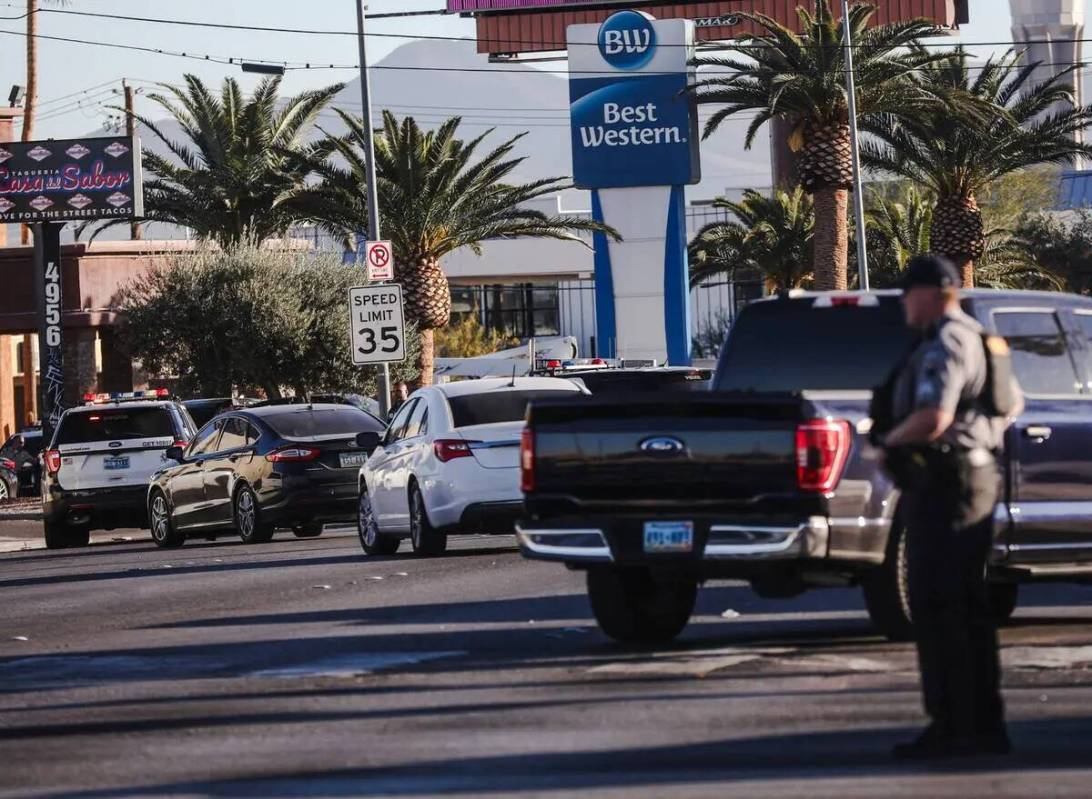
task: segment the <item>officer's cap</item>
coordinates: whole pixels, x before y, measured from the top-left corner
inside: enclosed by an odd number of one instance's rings
[[[943,256],[931,254],[925,254],[914,257],[910,262],[905,270],[901,282],[901,287],[905,290],[918,286],[925,286],[941,288],[959,287],[961,283],[961,276],[953,263]]]

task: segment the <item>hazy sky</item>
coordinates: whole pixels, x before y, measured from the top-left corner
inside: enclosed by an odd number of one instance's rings
[[[182,72],[191,71],[216,84],[226,73],[239,76],[247,88],[257,81],[256,76],[242,75],[236,67],[159,55],[107,49],[76,43],[41,41],[40,137],[79,135],[98,126],[106,116],[103,106],[117,102],[110,89],[126,76],[142,87],[158,81],[177,81]],[[277,34],[190,28],[135,22],[123,22],[43,13],[40,17],[41,33],[75,39],[124,43],[196,53],[245,58],[347,64],[356,63],[356,43],[353,37]],[[355,0],[81,0],[69,0],[68,9],[225,23],[355,31]],[[971,0],[972,24],[964,28],[960,37],[969,42],[1009,40],[1009,15],[1006,0]],[[383,34],[473,36],[473,22],[456,17],[424,17],[405,20],[376,20],[370,29]],[[12,84],[24,82],[24,39],[0,32],[0,103]],[[284,89],[291,92],[353,78],[352,70],[290,71]],[[439,8],[444,0],[369,0],[370,13]],[[21,32],[25,21],[2,19],[20,14],[26,5],[18,0],[0,0],[0,31]],[[378,60],[406,39],[369,38],[369,59]]]

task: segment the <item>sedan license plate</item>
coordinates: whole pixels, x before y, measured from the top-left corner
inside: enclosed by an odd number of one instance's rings
[[[119,456],[117,457],[108,457],[104,459],[104,468],[107,470],[124,470],[130,468],[130,458],[127,456]]]
[[[359,453],[340,453],[340,466],[343,468],[362,466],[367,460],[368,454],[361,452]]]
[[[646,522],[644,526],[644,552],[649,553],[688,553],[693,551],[694,527],[693,522]]]

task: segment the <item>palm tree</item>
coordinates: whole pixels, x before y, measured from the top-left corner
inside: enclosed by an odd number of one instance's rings
[[[892,198],[876,195],[866,213],[866,220],[869,249],[869,266],[873,283],[878,287],[894,286],[901,272],[913,256],[929,251],[929,237],[934,199],[910,185],[900,197]]]
[[[254,244],[285,235],[291,225],[298,221],[292,202],[296,192],[304,186],[311,171],[304,141],[319,113],[342,88],[342,84],[303,93],[282,102],[277,98],[281,77],[263,78],[248,101],[234,78],[225,78],[219,97],[212,93],[197,76],[185,75],[185,89],[166,85],[163,93],[149,94],[183,129],[186,141],[175,141],[156,124],[141,115],[135,117],[166,145],[173,158],[145,151],[142,164],[151,178],[145,181],[145,218],[188,228],[201,239],[212,241],[226,248]]]
[[[740,271],[756,271],[764,275],[769,290],[774,291],[801,287],[812,279],[812,253],[815,231],[815,219],[813,203],[800,186],[792,192],[777,191],[771,199],[754,190],[747,190],[739,203],[720,198],[713,203],[714,208],[725,210],[735,218],[709,224],[700,230],[689,245],[692,287],[719,273],[733,275]]]
[[[447,278],[441,266],[442,257],[465,246],[480,255],[482,242],[491,239],[533,237],[580,241],[575,231],[600,231],[616,235],[611,229],[587,219],[547,215],[526,205],[535,199],[570,187],[562,178],[547,178],[524,184],[507,182],[525,158],[512,155],[523,134],[510,139],[486,153],[480,151],[491,130],[467,142],[457,137],[461,118],[451,118],[432,131],[423,131],[411,116],[400,120],[384,111],[382,128],[374,143],[382,235],[391,240],[395,259],[395,279],[404,289],[408,321],[415,323],[420,334],[419,385],[432,383],[434,355],[434,330],[448,325],[451,309],[451,297]],[[357,232],[367,229],[365,132],[363,120],[338,111],[349,132],[343,136],[329,136],[312,150],[311,164],[323,183],[300,191],[293,202],[299,213],[340,238],[348,249],[354,248]]]
[[[748,35],[727,46],[730,57],[697,59],[696,65],[730,73],[725,76],[700,78],[695,88],[698,103],[724,105],[707,122],[704,134],[707,138],[728,118],[741,112],[757,112],[746,133],[745,145],[749,150],[762,126],[776,118],[786,119],[795,127],[789,145],[799,153],[799,174],[804,188],[814,196],[817,221],[814,258],[815,287],[819,289],[845,289],[847,284],[848,242],[848,191],[852,185],[852,166],[842,22],[835,20],[827,0],[816,0],[814,15],[798,7],[801,33],[797,34],[766,15],[748,12],[738,14],[762,32],[757,35]],[[933,58],[919,49],[907,54],[906,48],[920,38],[941,32],[932,23],[920,20],[868,27],[877,7],[855,3],[847,19],[855,45],[855,71],[858,111],[860,119],[883,113],[911,113],[939,102],[924,83],[909,81],[911,74]]]
[[[998,178],[1041,163],[1068,164],[1079,154],[1092,154],[1092,145],[1079,144],[1076,134],[1092,123],[1092,107],[1076,107],[1070,80],[1079,74],[1074,66],[1039,84],[1031,83],[1038,64],[1019,65],[1019,54],[1012,51],[974,67],[969,54],[959,47],[939,60],[924,64],[917,81],[926,92],[957,94],[973,97],[981,111],[973,117],[956,116],[942,110],[926,110],[912,116],[877,115],[870,118],[867,128],[878,140],[863,144],[862,160],[872,168],[907,178],[931,191],[937,198],[931,226],[932,249],[949,257],[960,267],[965,288],[974,285],[975,261],[982,257],[987,245],[985,224],[976,197]]]

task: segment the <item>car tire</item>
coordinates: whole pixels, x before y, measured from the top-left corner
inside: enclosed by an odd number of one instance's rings
[[[13,479],[6,473],[0,473],[0,501],[5,501],[15,499],[19,493],[19,486],[17,478]]]
[[[665,644],[675,639],[687,625],[692,615],[696,601],[698,582],[693,579],[662,580],[655,577],[646,569],[618,569],[608,568],[590,568],[587,574],[587,590],[593,614],[604,633],[621,643],[646,645]]]
[[[165,494],[158,490],[152,493],[149,503],[149,523],[154,543],[159,547],[167,549],[181,547],[185,541],[185,535],[178,530],[173,522],[169,503]]]
[[[252,544],[269,542],[273,538],[274,526],[263,519],[260,507],[256,495],[249,485],[243,484],[236,490],[233,506],[233,516],[236,531],[244,543]]]
[[[298,538],[315,538],[322,535],[324,524],[316,522],[312,522],[293,526],[293,534]]]
[[[904,641],[913,639],[913,629],[909,588],[909,571],[907,555],[905,527],[897,518],[889,534],[884,564],[867,573],[861,583],[867,611],[876,629],[891,641]]]
[[[447,535],[433,526],[429,521],[427,510],[422,493],[416,484],[411,484],[409,500],[411,540],[414,553],[420,556],[431,557],[444,554],[447,547]]]
[[[59,549],[81,547],[89,546],[90,536],[90,526],[73,526],[63,521],[44,521],[44,536],[47,549]]]
[[[993,618],[997,623],[1007,622],[1013,615],[1018,605],[1019,593],[1019,585],[1015,583],[995,583],[989,584],[991,609]]]
[[[401,539],[397,537],[384,535],[380,531],[374,515],[374,510],[367,490],[362,490],[359,495],[357,520],[358,534],[363,551],[370,556],[387,556],[394,555],[398,550],[401,544]]]

